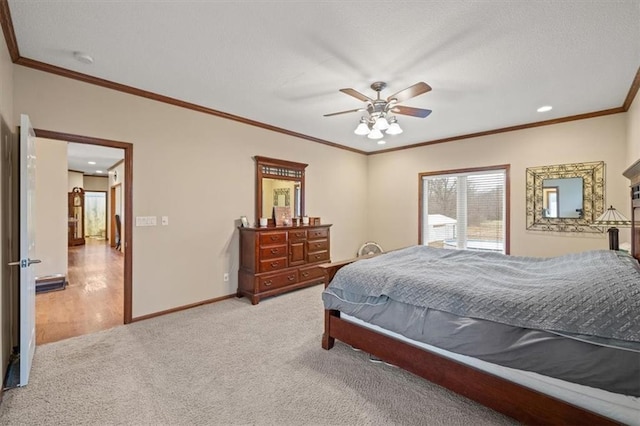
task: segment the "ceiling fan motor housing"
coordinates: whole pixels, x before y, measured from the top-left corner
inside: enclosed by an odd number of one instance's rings
[[[387,106],[388,104],[386,101],[382,100],[376,100],[372,103],[369,103],[367,110],[370,116],[375,117],[379,116],[383,114],[388,110]]]

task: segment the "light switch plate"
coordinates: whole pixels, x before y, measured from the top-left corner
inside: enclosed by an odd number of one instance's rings
[[[137,217],[136,218],[136,225],[137,227],[148,226],[156,226],[157,224],[157,218],[154,216],[139,216]]]
[[[164,226],[166,226],[170,223],[169,222],[168,216],[162,216],[161,220],[161,224]]]

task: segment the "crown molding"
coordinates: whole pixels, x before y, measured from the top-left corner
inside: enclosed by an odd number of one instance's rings
[[[640,87],[640,67],[638,70],[621,107],[588,113],[490,130],[435,140],[426,141],[414,144],[370,152],[360,150],[322,139],[289,130],[188,102],[114,82],[20,56],[19,50],[11,18],[8,0],[0,0],[0,20],[8,50],[12,60],[15,64],[118,91],[207,114],[253,126],[283,134],[364,155],[373,155],[390,152],[484,136],[573,121],[626,112],[631,106]]]
[[[2,28],[9,53],[11,58],[14,63],[20,58],[17,42],[9,8],[8,0],[0,0],[0,24]]]
[[[637,72],[634,79],[629,89],[628,93],[622,106],[625,112],[630,108],[640,87],[640,66]]]
[[[328,141],[264,123],[228,113],[173,98],[100,78],[81,73],[46,63],[27,58],[21,57],[13,63],[15,64],[95,85],[160,102],[238,122],[248,125],[257,127],[302,139],[362,154],[366,153],[363,151],[341,145]]]
[[[413,148],[461,140],[502,133],[538,127],[586,119],[603,116],[621,113],[626,111],[622,107],[615,108],[594,112],[559,118],[507,127],[485,131],[457,136],[435,140],[427,141],[415,144],[399,147],[387,149],[369,153],[367,155],[372,155]]]

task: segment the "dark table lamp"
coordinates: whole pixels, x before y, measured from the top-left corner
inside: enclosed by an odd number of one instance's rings
[[[605,227],[610,227],[607,231],[609,235],[609,250],[619,250],[619,231],[617,227],[630,227],[632,223],[612,206],[610,206],[604,213],[593,222],[592,226]]]

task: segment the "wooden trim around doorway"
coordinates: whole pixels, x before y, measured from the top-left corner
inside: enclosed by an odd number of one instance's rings
[[[132,192],[133,182],[133,144],[131,143],[97,138],[41,129],[35,129],[36,137],[101,146],[124,149],[124,168],[125,172],[124,193],[125,206],[124,211],[125,215],[124,224],[124,238],[123,243],[125,248],[124,255],[124,324],[128,324],[132,322],[132,264],[133,242],[132,234],[133,224]]]
[[[115,248],[116,246],[116,230],[115,219],[116,209],[114,200],[116,195],[116,188],[121,186],[121,182],[109,187],[109,201],[110,199],[109,208],[109,226],[110,230],[109,233],[109,243],[110,247]]]

